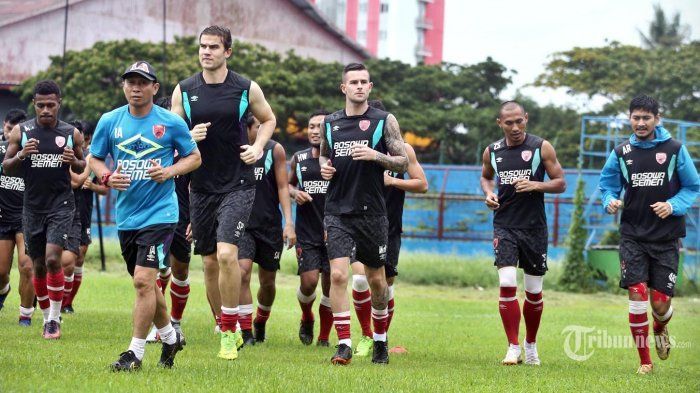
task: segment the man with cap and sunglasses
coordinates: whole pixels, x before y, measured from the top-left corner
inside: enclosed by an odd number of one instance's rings
[[[97,125],[90,151],[93,157],[90,163],[91,168],[103,184],[118,191],[116,207],[117,225],[121,248],[128,272],[132,275],[136,296],[133,315],[133,333],[130,346],[111,367],[115,371],[132,371],[140,368],[145,350],[146,338],[151,322],[158,328],[163,345],[159,365],[168,368],[173,367],[175,354],[183,348],[180,335],[174,329],[169,319],[165,299],[156,284],[158,269],[167,267],[169,250],[178,216],[178,212],[173,177],[191,172],[201,164],[201,156],[185,122],[178,116],[152,103],[160,87],[154,69],[146,61],[138,61],[127,68],[122,76],[124,93],[128,104],[103,115]],[[111,155],[115,168],[112,173],[105,163],[106,155]],[[182,158],[176,163],[172,163],[176,149]]]

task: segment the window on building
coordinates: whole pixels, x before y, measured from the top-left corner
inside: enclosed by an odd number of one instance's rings
[[[380,9],[380,13],[388,13],[389,5],[390,4],[385,3],[381,3]]]

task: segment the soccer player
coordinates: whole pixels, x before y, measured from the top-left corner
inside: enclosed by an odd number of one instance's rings
[[[271,140],[264,146],[263,154],[254,164],[255,184],[255,199],[249,223],[240,241],[239,260],[242,281],[239,302],[239,322],[244,343],[250,345],[265,342],[265,329],[276,294],[275,280],[277,271],[280,267],[280,258],[285,243],[289,249],[296,244],[296,236],[291,211],[286,164],[286,153],[281,144]],[[259,289],[257,295],[258,303],[255,320],[252,321],[253,304],[250,284],[253,262],[258,264]],[[260,124],[250,112],[246,121],[248,137],[251,144],[255,142]],[[280,205],[284,216],[285,224],[283,229]],[[255,331],[254,336],[251,328],[251,321]]]
[[[94,198],[94,194],[107,195],[109,189],[100,183],[91,170],[78,175],[71,173],[71,185],[79,187],[73,191],[76,195],[76,209],[79,214],[80,227],[78,252],[73,269],[71,274],[66,264],[63,265],[65,278],[64,295],[62,306],[62,313],[74,313],[73,302],[81,285],[83,276],[83,267],[86,253],[91,242],[91,222]],[[77,120],[71,123],[83,134],[84,142],[83,151],[88,169],[90,160],[89,149],[94,129],[85,121]],[[63,256],[71,257],[70,252],[64,251]]]
[[[24,180],[22,176],[11,176],[5,173],[0,166],[0,311],[10,291],[10,272],[15,248],[17,249],[18,257],[20,308],[19,326],[30,326],[34,308],[33,304],[34,290],[32,283],[32,264],[25,252],[24,237],[22,231],[22,216],[23,206]],[[6,114],[3,125],[3,133],[0,142],[0,163],[4,159],[11,131],[18,124],[26,120],[26,113],[18,109],[12,109]]]
[[[21,169],[24,177],[25,189],[23,204],[23,229],[27,254],[31,258],[34,270],[34,286],[36,295],[45,318],[42,336],[46,339],[58,339],[61,335],[59,320],[64,288],[64,276],[61,266],[61,253],[67,247],[66,240],[70,230],[75,208],[69,170],[80,174],[85,168],[82,149],[73,146],[81,147],[83,142],[82,134],[74,127],[59,120],[58,115],[61,103],[61,93],[59,87],[54,81],[42,80],[34,86],[33,103],[37,117],[18,124],[12,129],[2,170],[10,174]]]
[[[648,340],[649,326],[647,311],[650,300],[654,320],[653,329],[657,354],[661,360],[667,359],[671,348],[667,326],[673,314],[671,303],[678,272],[680,239],[686,235],[684,215],[692,205],[700,190],[700,182],[697,171],[687,149],[681,142],[674,140],[666,129],[660,125],[659,104],[654,98],[644,95],[639,95],[632,99],[629,108],[629,118],[633,133],[628,140],[615,147],[602,170],[599,186],[603,205],[609,214],[615,214],[621,209],[619,254],[621,270],[620,286],[629,291],[629,325],[640,359],[639,375],[653,372],[653,364],[650,357]],[[621,189],[625,190],[624,203],[619,199]]]
[[[174,177],[177,198],[179,217],[170,249],[170,266],[165,269],[159,271],[157,284],[164,296],[171,274],[172,276],[172,284],[170,288],[171,307],[170,312],[170,321],[176,331],[180,333],[183,345],[186,341],[181,327],[181,323],[186,306],[190,291],[189,274],[189,264],[191,257],[191,244],[189,222],[189,195],[190,173]],[[162,97],[156,100],[155,104],[166,109],[171,110],[171,97]],[[155,342],[159,340],[157,329],[154,324],[147,338],[147,342]],[[181,158],[178,153],[174,159],[175,164]]]
[[[202,166],[191,174],[190,195],[191,223],[195,254],[202,255],[208,299],[221,321],[220,349],[218,357],[231,360],[238,358],[237,347],[242,345],[242,335],[235,330],[238,319],[241,276],[238,260],[239,245],[246,228],[255,196],[255,185],[253,165],[260,156],[275,127],[275,117],[258,84],[228,69],[226,61],[232,54],[232,40],[230,30],[219,26],[209,26],[202,31],[199,38],[199,59],[202,71],[181,82],[175,87],[172,98],[172,110],[186,120],[202,154]],[[261,123],[254,145],[248,144],[245,117],[249,110]]]
[[[296,251],[300,281],[297,296],[302,312],[299,333],[299,338],[304,345],[309,345],[313,342],[314,316],[312,309],[320,274],[321,278],[322,295],[318,310],[320,318],[319,334],[317,340],[317,346],[329,346],[329,336],[333,323],[333,315],[329,296],[330,286],[330,267],[327,250],[324,241],[323,221],[326,195],[329,182],[321,177],[319,160],[323,118],[330,113],[324,111],[315,111],[309,118],[307,130],[310,147],[295,153],[291,158],[289,177],[289,194],[296,202],[296,219],[297,241]]]
[[[520,267],[524,272],[525,301],[523,307],[526,329],[525,344],[525,364],[540,365],[536,344],[536,337],[543,309],[542,285],[547,266],[548,234],[544,203],[544,193],[562,193],[567,189],[563,171],[557,159],[555,150],[548,141],[527,132],[528,115],[523,106],[515,101],[507,101],[501,105],[496,122],[505,134],[503,138],[491,144],[484,150],[481,183],[486,206],[493,211],[495,265],[498,269],[500,290],[499,310],[509,346],[502,365],[514,365],[522,362],[519,341],[520,307],[516,295],[517,289],[516,268]],[[494,193],[494,175],[499,193]],[[545,171],[550,180],[545,181]]]
[[[159,268],[167,267],[169,250],[178,218],[177,202],[173,177],[188,173],[199,166],[201,157],[184,121],[176,115],[153,104],[153,97],[160,87],[154,69],[146,61],[137,61],[126,69],[122,75],[124,92],[128,104],[103,115],[97,125],[91,149],[91,168],[104,184],[118,191],[116,209],[118,234],[123,255],[136,292],[133,316],[133,335],[128,350],[120,354],[118,360],[111,365],[113,371],[132,371],[140,368],[145,350],[146,338],[150,324],[154,323],[158,329],[163,344],[159,365],[168,368],[172,367],[176,353],[183,348],[180,334],[174,329],[168,317],[165,299],[156,285],[156,276]],[[110,171],[104,161],[109,154],[116,165],[114,172]],[[176,149],[182,157],[177,163],[172,163]]]
[[[339,340],[337,351],[331,359],[332,363],[344,365],[351,361],[350,313],[346,291],[348,280],[348,267],[352,256],[365,265],[365,273],[371,290],[372,316],[374,331],[374,340],[372,362],[377,363],[388,363],[389,359],[386,341],[386,331],[388,291],[384,268],[386,260],[388,223],[384,198],[384,170],[404,173],[409,165],[398,122],[392,114],[368,106],[367,100],[372,89],[369,72],[363,64],[350,63],[344,69],[340,87],[346,98],[345,108],[325,117],[325,127],[320,148],[321,177],[330,181],[326,198],[324,223],[327,235],[327,246],[331,269],[331,286],[330,293],[335,325]]]

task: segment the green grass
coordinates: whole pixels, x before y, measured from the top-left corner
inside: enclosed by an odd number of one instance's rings
[[[63,337],[53,343],[40,338],[40,312],[36,313],[33,327],[21,330],[17,325],[18,293],[13,290],[0,314],[0,392],[51,391],[244,391],[324,392],[373,391],[544,391],[700,391],[700,299],[687,297],[674,300],[675,315],[670,325],[670,332],[684,347],[674,349],[669,360],[661,363],[653,353],[657,370],[653,376],[634,375],[638,363],[636,350],[596,348],[591,358],[583,362],[572,361],[565,354],[563,329],[571,324],[606,329],[609,335],[629,336],[625,296],[604,293],[593,295],[568,294],[549,290],[545,281],[545,310],[538,341],[542,367],[503,367],[499,363],[505,353],[506,343],[497,309],[497,288],[486,284],[485,289],[472,288],[471,282],[460,282],[461,287],[408,285],[412,262],[406,262],[396,288],[397,310],[390,334],[390,344],[407,347],[409,354],[392,356],[389,366],[375,366],[367,359],[355,358],[349,367],[334,367],[328,361],[334,349],[302,346],[297,337],[299,311],[295,294],[299,279],[288,273],[293,270],[293,256],[286,254],[278,284],[278,295],[268,326],[268,341],[262,345],[244,349],[236,362],[217,360],[218,339],[212,332],[213,322],[205,299],[200,260],[195,256],[192,267],[192,288],[183,326],[189,344],[177,357],[175,370],[163,370],[156,367],[161,346],[148,345],[143,370],[132,374],[114,374],[107,367],[128,345],[131,333],[131,311],[134,295],[128,275],[112,250],[107,272],[99,272],[93,259],[89,260],[80,294],[75,303],[76,314],[64,316]],[[425,271],[429,275],[469,274],[469,263],[456,272],[447,270]],[[420,256],[421,263],[441,265],[447,261]],[[353,338],[359,338],[358,326],[353,318]],[[487,278],[488,272],[480,267],[475,270]],[[17,279],[16,268],[11,279],[15,289]]]

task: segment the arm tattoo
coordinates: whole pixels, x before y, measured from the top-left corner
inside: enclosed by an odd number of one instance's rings
[[[328,145],[328,142],[326,138],[325,129],[325,123],[322,124],[324,124],[324,128],[321,133],[321,141],[319,149],[320,150],[320,154],[319,154],[321,159],[326,158],[330,158],[330,149]]]
[[[384,154],[377,152],[376,159],[379,164],[386,169],[394,172],[403,173],[407,171],[408,167],[408,159],[406,153],[404,144],[398,122],[391,113],[387,118],[387,125],[385,130],[384,139],[389,155]]]

